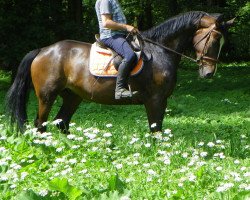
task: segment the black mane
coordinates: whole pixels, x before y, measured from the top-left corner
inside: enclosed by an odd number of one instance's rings
[[[191,11],[193,12],[189,12],[182,14],[178,15],[169,19],[161,24],[146,31],[142,32],[142,35],[146,37],[156,41],[159,40],[164,37],[165,38],[170,37],[174,35],[189,29],[196,29],[199,22],[202,17],[209,14],[202,11]]]

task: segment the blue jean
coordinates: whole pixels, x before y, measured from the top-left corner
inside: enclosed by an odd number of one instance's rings
[[[131,47],[126,40],[126,39],[124,35],[116,35],[106,39],[102,39],[102,42],[108,47],[112,49],[119,54],[123,58],[123,62],[125,62],[127,63],[130,70],[131,71],[134,67],[137,61],[137,57],[135,53],[134,52]]]

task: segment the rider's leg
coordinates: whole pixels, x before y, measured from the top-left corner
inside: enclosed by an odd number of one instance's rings
[[[128,80],[130,73],[135,65],[137,61],[137,57],[136,55],[124,37],[125,36],[117,35],[119,36],[114,36],[110,38],[103,40],[104,44],[111,48],[124,58],[123,59],[118,69],[118,72],[116,84],[115,97],[116,99],[133,97],[132,96],[132,95],[137,93],[135,90],[132,94],[127,88],[128,88]]]

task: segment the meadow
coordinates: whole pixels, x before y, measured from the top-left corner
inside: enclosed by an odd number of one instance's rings
[[[56,127],[57,121],[53,121],[53,117],[60,107],[61,99],[57,100],[53,108],[51,116],[46,124],[48,128],[46,133],[40,134],[33,125],[33,121],[36,115],[37,105],[36,99],[32,91],[28,104],[28,113],[29,123],[24,134],[16,132],[14,127],[9,125],[7,116],[4,112],[4,99],[6,92],[10,85],[10,74],[0,71],[0,199],[33,200],[43,199],[48,200],[81,200],[94,199],[127,200],[131,199],[140,200],[175,199],[196,200],[245,200],[250,199],[250,75],[250,63],[235,63],[230,64],[220,64],[216,75],[211,81],[198,78],[197,67],[180,67],[178,74],[178,82],[173,95],[169,98],[163,125],[164,131],[153,134],[149,132],[146,114],[143,106],[113,106],[101,105],[88,102],[83,102],[73,117],[70,127],[71,135],[65,135],[59,132]]]

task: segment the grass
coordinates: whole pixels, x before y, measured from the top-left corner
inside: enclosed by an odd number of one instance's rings
[[[61,102],[59,98],[53,108],[48,124],[48,132],[42,135],[36,132],[31,123],[23,136],[10,130],[3,111],[3,104],[0,105],[0,187],[1,192],[0,199],[122,199],[225,199],[250,199],[250,147],[249,143],[250,131],[250,86],[249,63],[243,64],[236,64],[219,66],[216,77],[211,80],[199,79],[194,68],[180,68],[178,75],[178,82],[174,93],[169,100],[163,124],[165,131],[161,133],[151,134],[149,132],[144,106],[108,106],[91,103],[83,102],[73,117],[71,127],[71,135],[67,136],[61,134],[55,127],[56,122],[51,121],[59,108]],[[10,75],[0,72],[0,99],[2,103],[9,84]],[[32,122],[36,114],[37,104],[33,93],[31,93],[28,109],[29,122]]]

